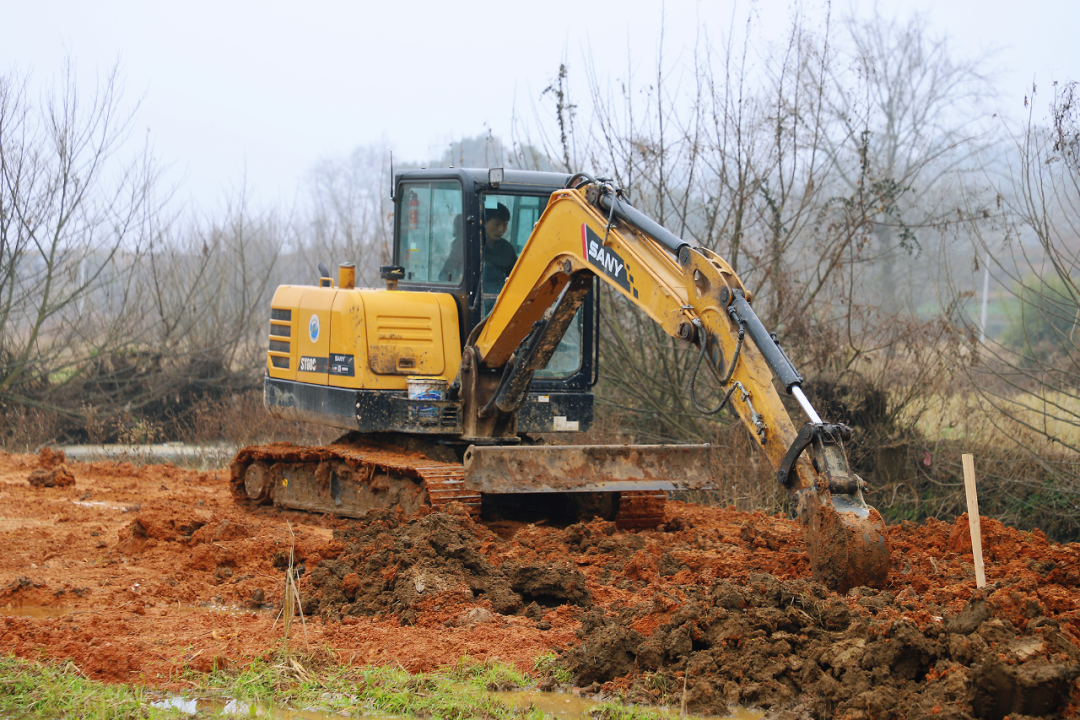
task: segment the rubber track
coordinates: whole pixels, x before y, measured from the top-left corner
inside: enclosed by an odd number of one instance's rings
[[[340,460],[357,469],[367,468],[418,479],[423,483],[433,507],[440,510],[453,500],[463,503],[473,516],[480,513],[480,495],[464,490],[464,469],[461,464],[432,461],[420,454],[383,447],[346,445],[300,446],[284,443],[273,443],[267,445],[251,446],[241,449],[234,460],[233,482],[239,482],[237,466],[244,467],[253,462],[260,461],[272,464],[277,462],[317,464],[324,461]]]
[[[620,494],[619,510],[615,518],[615,524],[620,529],[648,529],[657,527],[664,522],[664,515],[667,496],[664,491],[625,491]]]
[[[233,464],[233,482],[240,485],[238,492],[243,496],[242,469],[253,462],[259,461],[271,464],[278,462],[315,464],[330,460],[339,460],[357,469],[368,468],[419,479],[423,483],[433,507],[441,511],[450,502],[457,501],[465,505],[471,515],[479,516],[481,506],[480,495],[464,489],[464,468],[461,464],[433,461],[418,453],[384,447],[334,444],[323,446],[299,446],[288,443],[271,444],[245,447],[238,452]],[[614,520],[619,529],[652,529],[663,523],[666,500],[664,491],[631,491],[620,493],[619,510]]]

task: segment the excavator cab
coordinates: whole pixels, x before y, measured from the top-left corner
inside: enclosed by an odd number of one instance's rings
[[[490,313],[515,261],[520,256],[552,193],[563,188],[570,175],[506,170],[441,168],[403,171],[395,176],[395,237],[393,265],[400,277],[397,290],[451,294],[458,310],[460,355],[468,338]],[[537,371],[529,386],[529,396],[517,416],[517,432],[569,432],[587,430],[593,420],[593,396],[590,390],[597,380],[597,296],[594,288],[588,295],[545,368]]]

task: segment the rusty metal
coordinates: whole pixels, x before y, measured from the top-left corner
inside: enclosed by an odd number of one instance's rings
[[[889,570],[889,548],[884,536],[885,524],[879,513],[866,504],[862,491],[865,484],[851,469],[840,443],[816,442],[815,458],[820,470],[815,488],[817,496],[809,501],[805,517],[807,529],[807,548],[815,578],[839,592],[861,585],[880,587],[886,582]]]
[[[614,519],[616,526],[620,529],[648,529],[657,527],[664,522],[664,515],[667,497],[664,491],[632,491],[619,493],[618,503],[619,507]]]
[[[475,347],[467,346],[463,353],[460,368],[460,394],[462,401],[462,439],[471,442],[480,442],[494,438],[509,441],[517,437],[517,413],[509,413],[496,412],[486,417],[481,417],[481,410],[486,407],[498,388],[501,375],[481,372],[481,363]]]
[[[710,445],[674,445],[572,446],[525,447],[473,446],[466,452],[464,460],[466,486],[474,491],[484,493],[553,493],[653,491],[706,489],[711,487],[709,467]]]
[[[481,503],[480,495],[467,489],[464,480],[464,469],[461,465],[446,463],[433,463],[426,465],[416,466],[417,471],[423,479],[432,506],[440,510],[453,501],[461,502],[469,509],[471,514],[479,514]]]
[[[441,510],[453,501],[461,502],[475,516],[481,510],[481,492],[504,493],[592,493],[614,512],[602,514],[624,530],[656,527],[664,521],[666,490],[704,488],[709,446],[603,446],[471,447],[466,456],[475,473],[472,478],[463,464],[431,460],[423,454],[388,445],[343,443],[314,447],[278,443],[243,448],[232,464],[233,493],[258,503],[347,517],[361,517],[374,508],[400,508],[409,515],[428,505]],[[559,473],[571,473],[560,480]]]
[[[272,499],[272,493],[274,481],[270,473],[269,465],[262,463],[254,463],[246,469],[246,473],[243,476],[243,484],[247,497],[259,504],[268,504]]]

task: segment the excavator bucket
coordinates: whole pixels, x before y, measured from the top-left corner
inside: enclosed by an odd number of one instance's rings
[[[878,511],[866,504],[863,494],[865,482],[853,472],[840,442],[841,436],[851,432],[846,426],[808,424],[800,434],[782,463],[777,478],[792,490],[806,533],[806,545],[815,579],[840,593],[859,585],[882,587],[887,580],[891,554],[885,538],[885,523]],[[799,480],[792,483],[795,462],[804,448],[814,447],[815,463],[820,470],[815,476],[810,470],[811,464],[804,459]]]
[[[807,550],[815,579],[840,593],[857,586],[882,587],[887,580],[890,560],[889,548],[884,535],[885,523],[877,510],[866,505],[861,496],[861,491],[854,495],[840,493],[834,494],[826,490],[822,493],[809,491],[804,504]]]

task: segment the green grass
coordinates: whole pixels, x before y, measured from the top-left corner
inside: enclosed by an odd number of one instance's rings
[[[534,670],[544,677],[550,677],[557,683],[563,685],[569,685],[572,681],[572,677],[570,672],[566,668],[561,666],[558,661],[558,656],[551,652],[547,652],[538,656],[534,661]]]
[[[150,705],[152,698],[146,690],[133,686],[107,685],[85,678],[72,663],[54,666],[37,664],[9,657],[0,657],[0,716],[8,717],[87,718],[178,718],[187,716],[177,711],[160,710]]]
[[[242,671],[217,671],[209,674],[187,673],[182,679],[191,689],[184,696],[211,701],[239,700],[241,715],[268,716],[266,711],[275,708],[305,709],[355,717],[376,714],[402,717],[540,720],[549,716],[532,706],[520,707],[495,694],[495,690],[530,689],[541,678],[550,677],[560,682],[570,678],[551,654],[537,659],[535,676],[525,675],[505,665],[474,662],[466,658],[438,673],[412,674],[397,666],[381,666],[359,669],[338,665],[330,661],[295,657],[258,661]],[[156,718],[225,717],[220,710],[201,710],[195,715],[151,705],[163,695],[151,689],[128,685],[109,685],[85,678],[74,664],[46,665],[10,657],[0,657],[0,717]],[[602,703],[593,708],[592,716],[609,720],[669,720],[675,714],[650,708],[629,707],[616,703]]]

